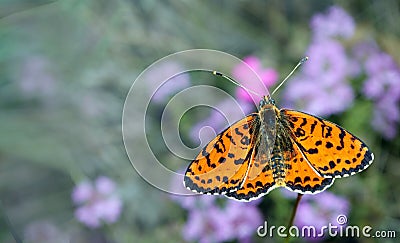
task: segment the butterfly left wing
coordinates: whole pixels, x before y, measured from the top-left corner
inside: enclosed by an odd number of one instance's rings
[[[367,168],[373,161],[373,155],[365,143],[349,132],[337,125],[333,123],[318,117],[301,112],[292,110],[282,109],[280,112],[282,122],[287,122],[286,126],[291,133],[291,136],[306,158],[316,171],[324,177],[333,177],[337,178],[349,176],[359,172]]]
[[[254,139],[257,136],[259,120],[258,113],[253,113],[232,125],[218,135],[204,147],[196,158],[192,162],[187,169],[184,178],[184,185],[189,189],[198,193],[217,194],[223,194],[227,192],[236,190],[241,187],[243,181],[248,171],[250,161],[254,146],[253,147]]]
[[[268,146],[265,139],[258,138],[259,143],[255,145],[255,149],[253,151],[252,160],[249,167],[249,170],[241,188],[233,192],[229,192],[225,195],[226,197],[241,201],[249,201],[254,200],[268,193],[275,188],[276,188],[276,184],[273,176],[273,172],[268,163],[269,157],[269,152]]]

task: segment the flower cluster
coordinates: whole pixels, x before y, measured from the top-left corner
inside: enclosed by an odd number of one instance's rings
[[[400,119],[399,105],[400,101],[400,69],[391,56],[381,51],[374,41],[356,43],[352,52],[347,53],[345,48],[340,39],[348,39],[352,37],[356,27],[353,18],[340,8],[333,5],[325,14],[318,14],[313,17],[310,24],[313,32],[312,42],[307,51],[310,61],[304,65],[303,71],[286,86],[285,95],[285,102],[286,106],[298,108],[309,113],[324,116],[341,113],[352,106],[354,98],[354,91],[349,82],[353,77],[366,78],[363,87],[362,93],[368,98],[374,101],[374,111],[371,123],[373,128],[380,133],[387,139],[393,139],[397,133],[397,129]]]
[[[334,226],[345,226],[345,223],[341,222],[338,222],[338,216],[343,214],[346,218],[349,213],[349,202],[344,198],[336,195],[327,191],[325,191],[315,195],[304,194],[298,206],[296,216],[294,220],[294,224],[299,228],[307,226],[311,226],[315,227],[317,234],[321,232],[318,231],[325,228],[322,227],[326,227],[330,224]],[[282,190],[282,193],[285,197],[292,198],[297,194],[285,190]],[[318,241],[323,240],[323,237],[319,237],[310,237],[309,240],[312,241]],[[325,232],[324,237],[328,236]]]
[[[312,41],[306,53],[310,57],[310,61],[304,64],[303,71],[290,82],[286,87],[284,96],[286,106],[295,107],[315,115],[327,116],[342,112],[352,105],[354,97],[354,91],[347,80],[357,74],[358,68],[356,64],[352,58],[348,56],[344,47],[338,40],[340,38],[349,38],[353,35],[355,26],[353,19],[343,9],[333,6],[324,14],[318,14],[313,17],[311,21],[311,27],[313,32]]]
[[[75,212],[75,218],[82,223],[91,228],[98,228],[104,223],[110,224],[116,222],[120,215],[122,208],[122,201],[115,193],[115,183],[109,177],[101,176],[96,179],[94,184],[88,181],[84,181],[78,184],[74,189],[72,193],[72,201],[78,206]]]
[[[374,129],[382,134],[387,139],[393,139],[397,133],[397,126],[400,120],[400,109],[399,105],[400,101],[400,69],[396,64],[392,57],[386,53],[382,52],[374,43],[363,43],[355,47],[355,52],[364,64],[365,73],[367,77],[363,87],[363,92],[366,97],[374,101],[375,110],[374,108],[373,118],[371,122]],[[365,55],[359,55],[362,50]]]
[[[202,195],[198,196],[188,196],[174,197],[175,201],[188,211],[188,219],[183,229],[182,234],[185,240],[189,241],[208,242],[223,242],[237,239],[241,242],[245,242],[250,240],[252,235],[256,232],[257,227],[262,223],[262,216],[257,207],[259,200],[249,203],[243,203],[232,200],[223,199],[208,195]]]
[[[354,33],[355,29],[355,23],[352,17],[345,12],[342,8],[336,6],[332,6],[327,10],[325,14],[319,13],[312,17],[310,25],[313,31],[315,39],[323,39],[333,37],[338,37],[348,39],[352,37]]]

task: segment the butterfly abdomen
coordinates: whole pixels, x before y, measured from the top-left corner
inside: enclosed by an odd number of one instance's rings
[[[285,180],[286,174],[285,161],[283,157],[282,153],[279,148],[278,149],[274,149],[269,165],[272,170],[273,179],[278,186],[285,186]]]

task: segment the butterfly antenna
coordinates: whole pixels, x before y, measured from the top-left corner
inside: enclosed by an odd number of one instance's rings
[[[232,78],[222,73],[216,71],[212,71],[213,75],[220,76],[226,79],[236,85],[242,88],[246,91],[253,94],[258,96],[258,97],[262,98],[262,95],[259,94],[253,91],[248,89],[242,85]]]
[[[286,77],[273,91],[271,94],[271,96],[281,87],[290,76],[294,73],[297,68],[308,60],[308,59],[307,55],[306,57],[302,58],[294,68]]]

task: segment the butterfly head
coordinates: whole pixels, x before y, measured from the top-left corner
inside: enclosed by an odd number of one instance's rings
[[[266,95],[268,96],[263,96],[263,97],[260,102],[259,105],[260,108],[265,106],[266,105],[270,105],[268,104],[275,105],[275,101],[269,96],[271,95]]]

